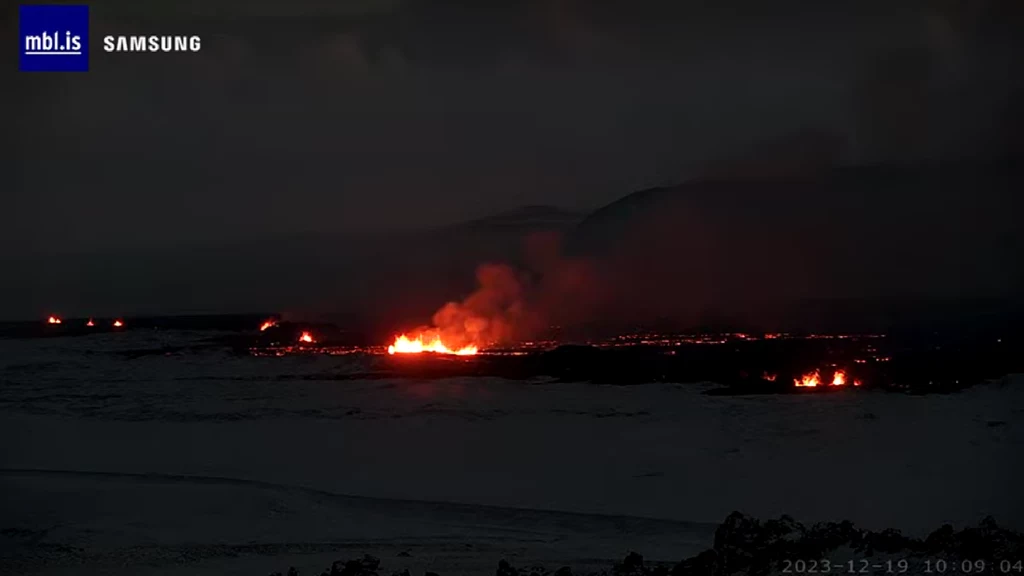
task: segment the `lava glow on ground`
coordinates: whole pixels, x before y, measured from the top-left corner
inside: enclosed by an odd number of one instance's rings
[[[800,387],[818,387],[821,383],[820,371],[816,370],[813,372],[803,375],[801,379],[794,379],[795,386]]]
[[[388,346],[388,354],[392,354],[422,353],[426,352],[442,354],[467,355],[474,355],[478,353],[478,347],[471,345],[458,349],[451,349],[444,344],[439,337],[436,336],[431,340],[424,342],[423,336],[419,336],[414,339],[410,339],[404,333],[396,338],[393,344]]]
[[[823,384],[819,370],[815,370],[804,375],[798,379],[794,379],[794,385],[797,387],[807,387],[812,388],[817,387]],[[847,376],[845,370],[836,370],[830,383],[831,386],[845,386],[847,383]],[[852,382],[854,386],[861,386],[861,381],[856,379]]]

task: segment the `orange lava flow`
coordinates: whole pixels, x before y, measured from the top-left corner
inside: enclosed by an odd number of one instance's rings
[[[124,325],[124,323],[119,319],[118,319],[113,322],[113,327],[123,327]]]
[[[801,379],[794,379],[795,386],[800,387],[818,387],[821,383],[820,372],[816,370],[813,372],[803,375]]]
[[[299,337],[299,342],[304,343],[314,343],[315,341],[311,333],[303,331]]]
[[[95,325],[94,321],[91,318],[87,321],[86,326],[89,327],[94,327]]]
[[[62,320],[58,317],[52,315],[48,317],[47,322],[49,324],[61,324]]]
[[[837,369],[833,374],[831,381],[823,381],[819,370],[817,368],[812,372],[806,373],[800,378],[794,380],[795,387],[816,387],[825,385],[841,387],[851,383],[851,382],[845,369]],[[852,385],[856,387],[862,385],[861,379],[852,379]]]
[[[846,378],[846,373],[842,370],[837,370],[834,374],[833,379],[831,383],[832,386],[842,386],[847,383]]]
[[[267,320],[262,323],[260,327],[260,331],[264,331],[277,325],[276,321],[271,320]]]
[[[470,345],[457,349],[451,349],[442,342],[439,336],[435,336],[432,340],[424,341],[422,336],[419,336],[415,339],[410,339],[404,333],[396,338],[393,344],[388,347],[388,354],[420,353],[427,352],[444,354],[465,355],[473,355],[478,353],[478,349],[475,345]]]

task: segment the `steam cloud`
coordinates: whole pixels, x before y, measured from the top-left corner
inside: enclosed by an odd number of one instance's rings
[[[484,347],[527,339],[554,325],[566,323],[581,323],[602,297],[598,288],[602,283],[596,281],[594,268],[589,261],[562,258],[560,237],[556,233],[534,235],[527,238],[527,266],[521,269],[507,264],[487,263],[476,269],[477,289],[460,302],[448,302],[432,316],[433,328],[421,328],[418,333],[429,338],[437,334],[448,348],[458,349],[468,345]]]
[[[511,266],[499,264],[480,265],[476,273],[479,288],[462,302],[449,302],[434,314],[433,323],[438,329],[441,339],[450,347],[459,348],[471,344],[482,345],[514,341],[532,330],[538,321],[528,310],[524,298],[525,290],[523,280]]]

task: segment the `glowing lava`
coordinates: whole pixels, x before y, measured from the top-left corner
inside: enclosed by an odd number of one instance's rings
[[[834,374],[833,379],[831,383],[832,386],[842,386],[847,383],[846,378],[846,373],[842,370],[837,370]]]
[[[120,319],[116,319],[113,323],[113,327],[117,328],[125,326],[124,325],[124,324]]]
[[[91,318],[87,321],[86,326],[89,327],[94,327],[95,325],[94,321]]]
[[[273,320],[267,320],[262,323],[260,327],[260,331],[264,331],[277,325],[277,322]]]
[[[299,342],[304,343],[314,343],[315,341],[311,333],[304,331],[299,337]]]
[[[818,387],[821,383],[820,374],[818,370],[814,370],[813,372],[803,375],[801,379],[794,379],[795,386],[800,387]]]
[[[48,317],[47,322],[49,324],[62,324],[62,320],[58,317],[52,315]]]
[[[807,373],[798,379],[794,379],[794,385],[797,387],[816,387],[824,385],[826,383],[831,386],[844,386],[851,382],[845,370],[841,369],[837,369],[833,374],[831,381],[823,381],[819,370],[816,369],[812,372]],[[861,386],[862,382],[858,378],[851,381],[854,386]]]
[[[462,348],[453,350],[446,346],[441,340],[439,336],[435,336],[432,340],[425,342],[422,335],[414,339],[410,339],[404,333],[396,338],[394,343],[388,347],[388,354],[405,353],[419,353],[428,352],[445,354],[464,355],[473,355],[478,353],[478,347],[469,345]]]

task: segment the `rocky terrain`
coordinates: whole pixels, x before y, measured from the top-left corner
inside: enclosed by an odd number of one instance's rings
[[[992,517],[987,517],[978,524],[958,531],[946,523],[921,540],[906,536],[897,530],[870,531],[858,528],[850,521],[819,523],[807,526],[787,516],[765,521],[735,511],[716,529],[713,547],[678,563],[648,562],[638,552],[630,552],[621,560],[598,574],[616,576],[712,576],[826,573],[901,573],[914,574],[946,571],[1015,574],[1024,572],[1024,535],[999,526]],[[389,573],[374,556],[365,555],[361,558],[337,561],[319,576],[377,576]],[[496,576],[571,576],[577,573],[571,567],[515,566],[502,559],[495,570]],[[287,576],[301,576],[293,566],[286,572]],[[396,576],[410,576],[409,569],[392,573]],[[428,571],[425,576],[440,576]],[[270,576],[283,576],[280,571]]]

